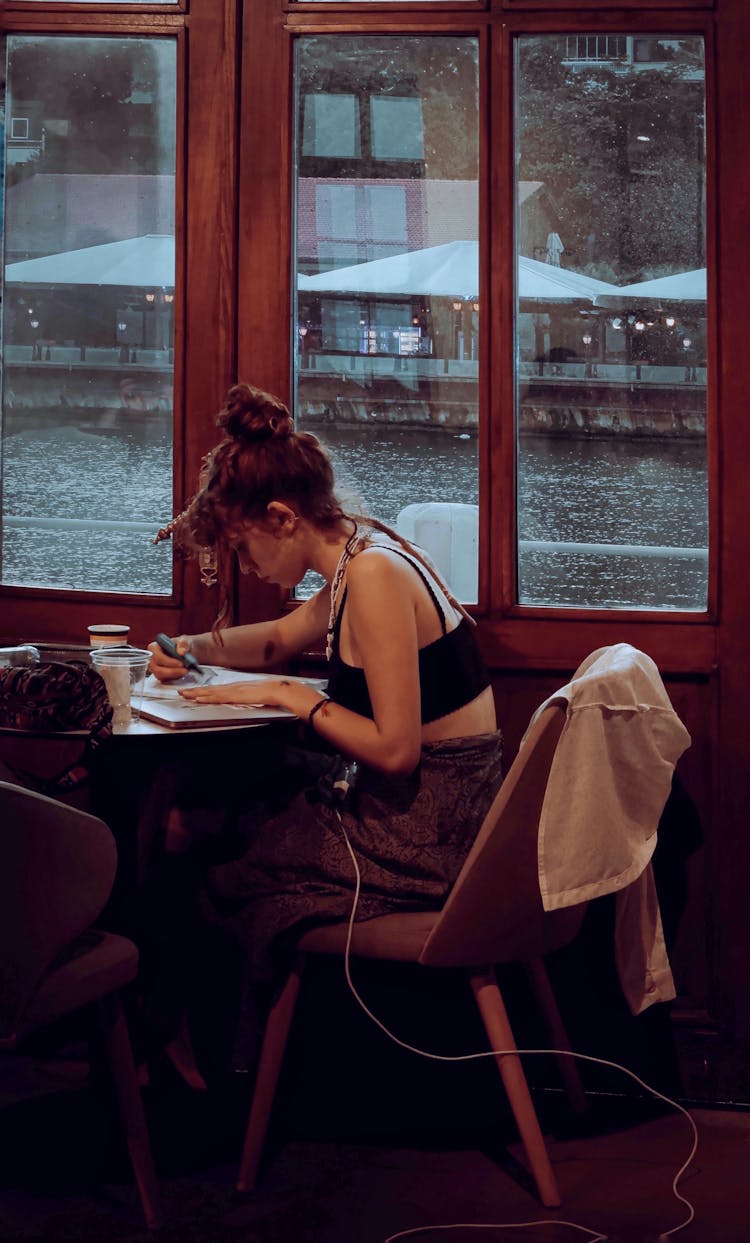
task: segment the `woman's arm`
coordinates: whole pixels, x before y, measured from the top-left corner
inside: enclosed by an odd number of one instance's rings
[[[196,635],[182,635],[176,640],[179,652],[190,651],[200,663],[242,669],[261,669],[284,662],[318,641],[325,635],[328,620],[329,598],[327,589],[323,589],[314,596],[283,617],[270,621],[230,627],[221,632],[223,643],[218,643],[209,632]],[[184,675],[185,670],[182,664],[163,653],[156,643],[150,643],[149,648],[152,654],[150,670],[159,680],[171,680]]]
[[[414,580],[408,565],[398,562],[385,551],[372,547],[353,557],[347,572],[346,626],[356,664],[363,666],[375,719],[364,717],[338,704],[327,702],[315,713],[313,729],[338,751],[387,773],[409,773],[418,765],[421,748],[421,710]],[[307,686],[291,685],[285,687],[276,682],[268,690],[274,703],[287,707],[305,720],[320,698],[319,693]]]
[[[358,663],[364,668],[374,714],[373,720],[326,700],[315,713],[313,729],[335,749],[386,773],[411,773],[419,761],[421,746],[421,710],[414,586],[408,567],[395,562],[385,551],[372,548],[354,557],[347,572],[347,623]],[[275,678],[259,683],[196,687],[181,693],[199,702],[258,702],[286,708],[304,720],[321,701],[321,694],[310,686]]]
[[[375,546],[364,551],[351,560],[347,575],[346,629],[351,646],[353,663],[363,667],[373,712],[373,721],[349,712],[336,705],[325,706],[315,715],[315,728],[327,741],[340,745],[338,740],[348,737],[351,741],[343,749],[379,769],[395,773],[410,773],[419,762],[422,735],[418,642],[414,576],[408,564]]]

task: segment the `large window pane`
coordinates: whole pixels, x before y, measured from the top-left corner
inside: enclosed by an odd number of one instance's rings
[[[352,506],[394,525],[428,549],[466,602],[477,600],[477,577],[478,171],[477,43],[471,37],[301,37],[296,43],[297,144],[297,304],[296,411],[298,425],[319,434],[331,449],[340,478],[359,499]]]
[[[535,185],[536,212],[519,217],[517,231],[518,596],[522,604],[705,610],[707,601],[706,336],[704,93],[703,44],[699,38],[576,35],[520,38],[517,42],[517,165],[520,184]]]
[[[173,359],[176,46],[173,39],[19,36],[7,39],[4,268],[5,280],[2,350],[2,583],[26,586],[169,594],[173,585],[168,547],[152,548],[149,537],[172,511],[172,393]]]

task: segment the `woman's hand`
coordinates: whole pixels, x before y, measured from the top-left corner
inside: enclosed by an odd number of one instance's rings
[[[256,680],[213,685],[209,684],[181,689],[179,693],[184,698],[199,703],[213,703],[266,706],[283,708],[305,718],[312,707],[320,698],[320,693],[313,688],[302,683],[294,683],[282,678],[263,678]]]
[[[159,681],[168,682],[184,676],[186,672],[185,666],[182,662],[171,657],[164,652],[155,641],[148,645],[148,649],[151,653],[151,658],[149,670]],[[191,641],[190,636],[182,635],[175,639],[178,652],[182,655],[189,651]]]
[[[214,686],[208,685],[180,688],[179,692],[182,697],[200,703],[211,703],[278,706],[275,702],[265,697],[265,688],[268,684],[264,681],[224,683]]]

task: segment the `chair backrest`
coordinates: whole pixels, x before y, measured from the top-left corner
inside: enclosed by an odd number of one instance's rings
[[[0,781],[0,1031],[11,1032],[33,991],[50,964],[97,918],[111,893],[118,857],[113,836],[105,822],[80,810],[14,784]]]
[[[534,721],[489,810],[444,907],[425,944],[420,959],[423,964],[437,966],[469,966],[530,959],[555,949],[574,938],[584,914],[583,906],[544,912],[538,876],[538,828],[550,768],[565,720],[565,707],[556,704],[546,707]]]

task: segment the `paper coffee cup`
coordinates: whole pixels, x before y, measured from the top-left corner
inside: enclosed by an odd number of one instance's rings
[[[91,648],[121,646],[127,645],[130,627],[123,624],[96,624],[88,626],[89,641]]]

